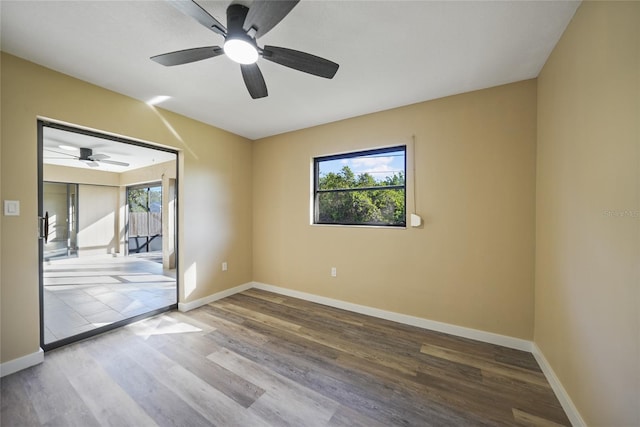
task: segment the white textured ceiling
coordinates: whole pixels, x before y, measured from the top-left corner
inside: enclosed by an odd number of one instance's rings
[[[418,102],[536,77],[579,5],[578,1],[322,1],[302,0],[284,20],[258,41],[260,46],[267,44],[305,51],[340,63],[340,68],[332,81],[313,76],[260,59],[259,63],[269,91],[269,97],[256,100],[251,99],[244,85],[238,65],[223,56],[181,66],[165,67],[149,60],[150,56],[187,48],[223,44],[223,39],[163,1],[3,1],[1,5],[1,50],[61,72],[143,101],[158,95],[172,96],[161,107],[249,138],[254,139]],[[198,1],[204,8],[222,23],[226,23],[225,9],[231,1]]]

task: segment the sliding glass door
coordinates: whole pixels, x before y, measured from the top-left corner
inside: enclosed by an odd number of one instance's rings
[[[140,253],[157,252],[162,251],[163,246],[162,241],[163,236],[162,229],[162,187],[161,183],[156,183],[127,187],[128,215],[128,254]]]
[[[41,347],[46,351],[176,307],[178,297],[176,228],[177,220],[177,152],[104,134],[40,120],[38,124],[38,199],[39,229]],[[87,152],[92,152],[92,158],[85,158]],[[134,256],[125,256],[130,252],[139,252]]]

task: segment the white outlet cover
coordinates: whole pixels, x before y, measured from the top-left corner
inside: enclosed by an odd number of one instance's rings
[[[419,227],[422,223],[422,219],[419,215],[413,214],[411,214],[410,219],[410,223],[412,227]]]
[[[19,216],[20,214],[20,202],[17,200],[5,200],[4,203],[4,215],[7,216]]]

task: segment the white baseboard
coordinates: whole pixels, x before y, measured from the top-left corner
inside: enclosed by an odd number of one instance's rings
[[[569,395],[562,385],[559,379],[537,344],[533,342],[531,351],[552,388],[561,405],[568,417],[573,427],[586,427],[587,425],[569,396]]]
[[[0,364],[0,377],[3,377],[38,364],[42,363],[44,360],[44,352],[40,347],[37,352],[26,355]]]
[[[259,289],[297,298],[329,306],[396,322],[471,339],[515,349],[530,352],[532,351],[532,342],[526,340],[460,326],[445,323],[422,318],[379,309],[307,293],[279,287],[258,282],[253,282],[253,287]]]
[[[216,293],[190,302],[184,303],[178,303],[178,310],[182,312],[186,312],[207,304],[220,299],[230,296],[237,293],[242,292],[253,287],[253,281],[248,283],[244,284],[225,290]]]

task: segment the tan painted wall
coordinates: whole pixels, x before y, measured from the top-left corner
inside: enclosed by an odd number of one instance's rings
[[[382,309],[530,340],[533,333],[533,283],[536,113],[536,81],[518,83],[409,106],[259,140],[254,143],[254,280],[265,283]],[[315,156],[409,142],[414,134],[416,211],[426,220],[423,228],[393,229],[317,226],[310,225],[311,160]],[[337,278],[330,277],[330,269],[337,266]],[[407,206],[414,207],[411,187]]]
[[[55,165],[44,164],[43,167],[43,177],[45,181],[68,183],[74,183],[100,185],[118,186],[120,182],[120,174],[112,172],[90,169],[86,169]]]
[[[580,7],[539,76],[538,125],[537,219],[535,340],[589,426],[640,426],[640,274],[639,270],[640,246],[640,2],[585,2]]]
[[[120,252],[119,223],[120,188],[108,186],[79,185],[78,198],[79,203],[78,210],[78,256],[102,255]]]
[[[148,106],[141,102],[52,71],[3,53],[1,75],[2,107],[1,130],[2,141],[1,170],[2,198],[21,200],[21,215],[17,217],[1,217],[2,248],[1,253],[1,361],[5,362],[37,351],[39,344],[38,280],[36,121],[39,116],[180,149],[179,204],[179,277],[181,288],[180,302],[188,302],[249,281],[252,277],[252,255],[251,142],[243,138],[170,112]],[[229,271],[223,274],[219,266],[222,261],[228,261]]]

